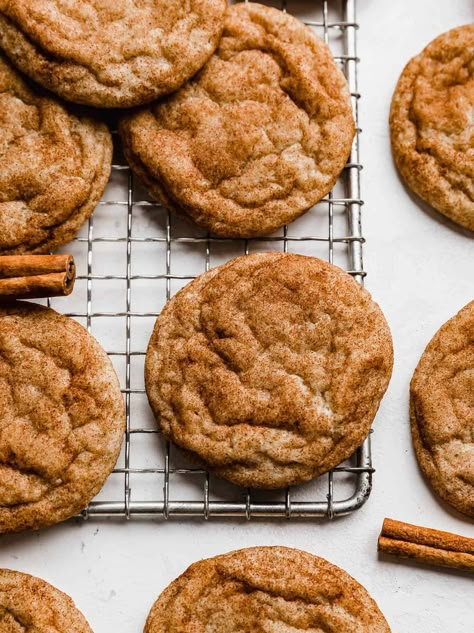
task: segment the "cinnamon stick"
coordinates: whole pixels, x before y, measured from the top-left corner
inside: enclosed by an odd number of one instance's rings
[[[0,298],[17,299],[36,298],[60,296],[67,296],[73,291],[76,271],[73,256],[66,254],[58,255],[34,255],[0,256]]]
[[[378,543],[379,552],[411,559],[427,564],[450,567],[474,572],[474,539],[438,530],[413,525],[386,518],[384,521]]]

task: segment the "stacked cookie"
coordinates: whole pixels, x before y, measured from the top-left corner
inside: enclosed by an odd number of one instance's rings
[[[127,160],[156,200],[218,235],[247,237],[269,233],[300,216],[331,190],[348,157],[355,131],[347,83],[325,43],[298,20],[277,10],[251,3],[226,7],[226,0],[198,0],[188,3],[151,0],[140,3],[72,3],[61,0],[0,0],[0,5],[0,47],[8,59],[0,57],[0,86],[2,103],[0,125],[0,253],[45,252],[70,241],[98,203],[108,179],[111,165],[111,141],[104,124],[91,111],[86,115],[71,104],[82,104],[98,108],[129,108],[159,101],[121,117],[120,130]],[[13,66],[44,88],[69,101],[68,105],[28,82]]]
[[[82,2],[5,0],[0,3],[0,48],[9,59],[0,54],[0,254],[37,253],[47,252],[70,241],[90,215],[104,192],[110,173],[112,154],[111,137],[105,124],[91,112],[87,113],[63,102],[26,80],[11,64],[43,87],[74,103],[98,107],[126,107],[143,104],[178,88],[204,64],[217,45],[223,26],[226,0],[205,0],[193,2],[191,11],[179,1],[98,5],[94,2]]]
[[[124,117],[119,129],[126,156],[132,168],[156,200],[213,233],[229,237],[248,237],[269,233],[300,216],[331,190],[349,155],[355,130],[347,82],[334,61],[327,45],[308,28],[288,14],[254,3],[231,6],[226,13],[223,36],[216,51],[200,73],[169,98]]]
[[[72,240],[82,225],[89,217],[102,196],[110,175],[112,156],[112,140],[107,126],[92,116],[73,112],[69,107],[30,83],[16,71],[0,50],[0,255],[31,253],[46,253]]]

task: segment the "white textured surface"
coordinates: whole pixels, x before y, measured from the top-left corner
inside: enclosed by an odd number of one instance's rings
[[[387,120],[390,98],[398,75],[406,61],[439,33],[474,19],[472,0],[437,2],[430,0],[359,0],[359,53],[362,59],[360,70],[362,144],[364,215],[364,231],[368,240],[364,259],[369,274],[367,285],[384,309],[394,334],[396,357],[393,379],[377,418],[373,446],[376,472],[372,497],[363,509],[351,516],[332,522],[271,522],[191,521],[112,523],[70,523],[37,533],[7,537],[0,540],[0,565],[39,575],[73,596],[97,633],[140,633],[149,608],[159,592],[194,560],[233,549],[258,544],[281,544],[307,549],[343,567],[365,585],[379,603],[395,633],[471,633],[474,629],[474,588],[472,576],[377,559],[376,540],[384,516],[474,536],[474,526],[440,506],[419,474],[410,441],[407,411],[409,379],[423,349],[437,328],[473,297],[474,240],[427,211],[410,197],[396,175],[389,150]]]

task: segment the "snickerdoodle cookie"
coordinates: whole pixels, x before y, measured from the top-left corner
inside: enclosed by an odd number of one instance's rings
[[[392,150],[397,167],[408,186],[427,203],[455,222],[474,231],[474,121],[472,114],[474,107],[474,23],[450,30],[437,38],[408,63],[400,77],[392,101],[390,121]]]
[[[71,598],[42,579],[23,573],[6,569],[0,569],[0,633],[92,633],[91,629],[83,615],[77,608]]]
[[[104,191],[110,174],[112,155],[111,136],[105,124],[91,118],[68,111],[64,105],[26,81],[13,69],[0,52],[0,255],[47,252],[71,240],[93,211]]]
[[[114,466],[120,450],[124,428],[124,405],[117,376],[107,355],[94,338],[78,323],[51,310],[35,304],[20,302],[0,306],[0,533],[40,528],[66,519],[80,511],[100,489]]]
[[[435,491],[442,499],[462,513],[474,518],[474,300],[443,325],[427,346],[419,362],[411,382],[411,397],[410,408],[413,443],[420,467]]]
[[[149,102],[178,88],[202,67],[216,48],[223,28],[226,0],[108,0],[7,0],[0,0],[0,44],[16,66],[40,84],[68,100],[96,107],[131,107]]]
[[[390,633],[390,628],[375,602],[361,585],[345,571],[323,559],[300,550],[275,546],[243,549],[194,563],[165,589],[152,608],[143,633],[203,633],[209,631],[231,633],[243,631],[257,633],[276,631],[330,631],[334,633]]]
[[[132,168],[158,201],[190,218],[203,227],[223,236],[242,237],[266,234],[295,219],[315,204],[332,188],[349,155],[354,133],[354,124],[347,82],[334,61],[328,47],[311,30],[289,14],[254,3],[241,3],[228,8],[223,36],[216,52],[199,74],[168,99],[125,117],[120,126],[126,156]]]
[[[240,257],[199,277],[184,288],[167,304],[157,321],[147,351],[145,375],[148,396],[163,433],[218,475],[243,486],[273,488],[299,483],[323,473],[349,457],[366,437],[390,378],[392,366],[392,343],[389,329],[381,310],[366,291],[341,269],[318,259],[295,254],[267,253]]]

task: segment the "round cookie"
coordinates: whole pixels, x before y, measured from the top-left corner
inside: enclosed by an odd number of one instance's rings
[[[390,122],[392,151],[397,166],[408,187],[435,209],[465,228],[474,230],[474,122],[471,115],[474,105],[474,24],[469,24],[444,33],[433,41],[405,67],[398,82],[391,105]]]
[[[114,467],[120,451],[125,423],[124,405],[117,376],[107,355],[97,342],[80,324],[49,309],[35,304],[20,302],[0,306],[0,533],[40,528],[67,519],[82,510],[99,490]]]
[[[197,278],[171,299],[157,320],[148,348],[145,367],[146,388],[151,406],[165,435],[220,476],[242,486],[276,488],[303,482],[331,469],[350,456],[366,437],[390,378],[393,359],[391,335],[383,314],[367,292],[341,269],[318,259],[295,254],[267,253],[240,257]]]
[[[16,66],[40,84],[67,100],[95,107],[120,108],[142,105],[177,89],[203,66],[217,46],[222,30],[227,0],[142,0],[138,2],[130,0],[75,0],[0,0],[0,44]]]
[[[239,3],[228,8],[224,32],[218,49],[200,73],[168,99],[124,117],[119,127],[126,157],[134,171],[158,201],[218,235],[232,237],[247,237],[269,233],[297,218],[322,198],[333,186],[349,155],[355,130],[347,83],[325,43],[294,17],[275,9],[252,3]]]
[[[23,573],[6,569],[0,569],[0,632],[5,633],[17,633],[29,631],[36,633],[92,633],[90,626],[71,598],[46,582],[39,578]]]
[[[279,631],[330,631],[334,633],[390,633],[390,628],[375,602],[363,587],[345,571],[323,559],[300,550],[275,546],[243,549],[194,563],[165,589],[152,608],[143,633],[204,633],[208,631],[219,631],[219,633]]]
[[[87,116],[77,115],[67,110],[63,104],[27,83],[10,65],[0,52],[0,254],[46,253],[70,241],[91,214],[101,197],[109,178],[112,159],[112,140],[106,125]]]
[[[410,393],[410,412],[413,443],[420,467],[435,491],[443,500],[463,514],[474,519],[474,446],[473,442],[474,426],[474,300],[440,328],[426,348],[413,375]]]

